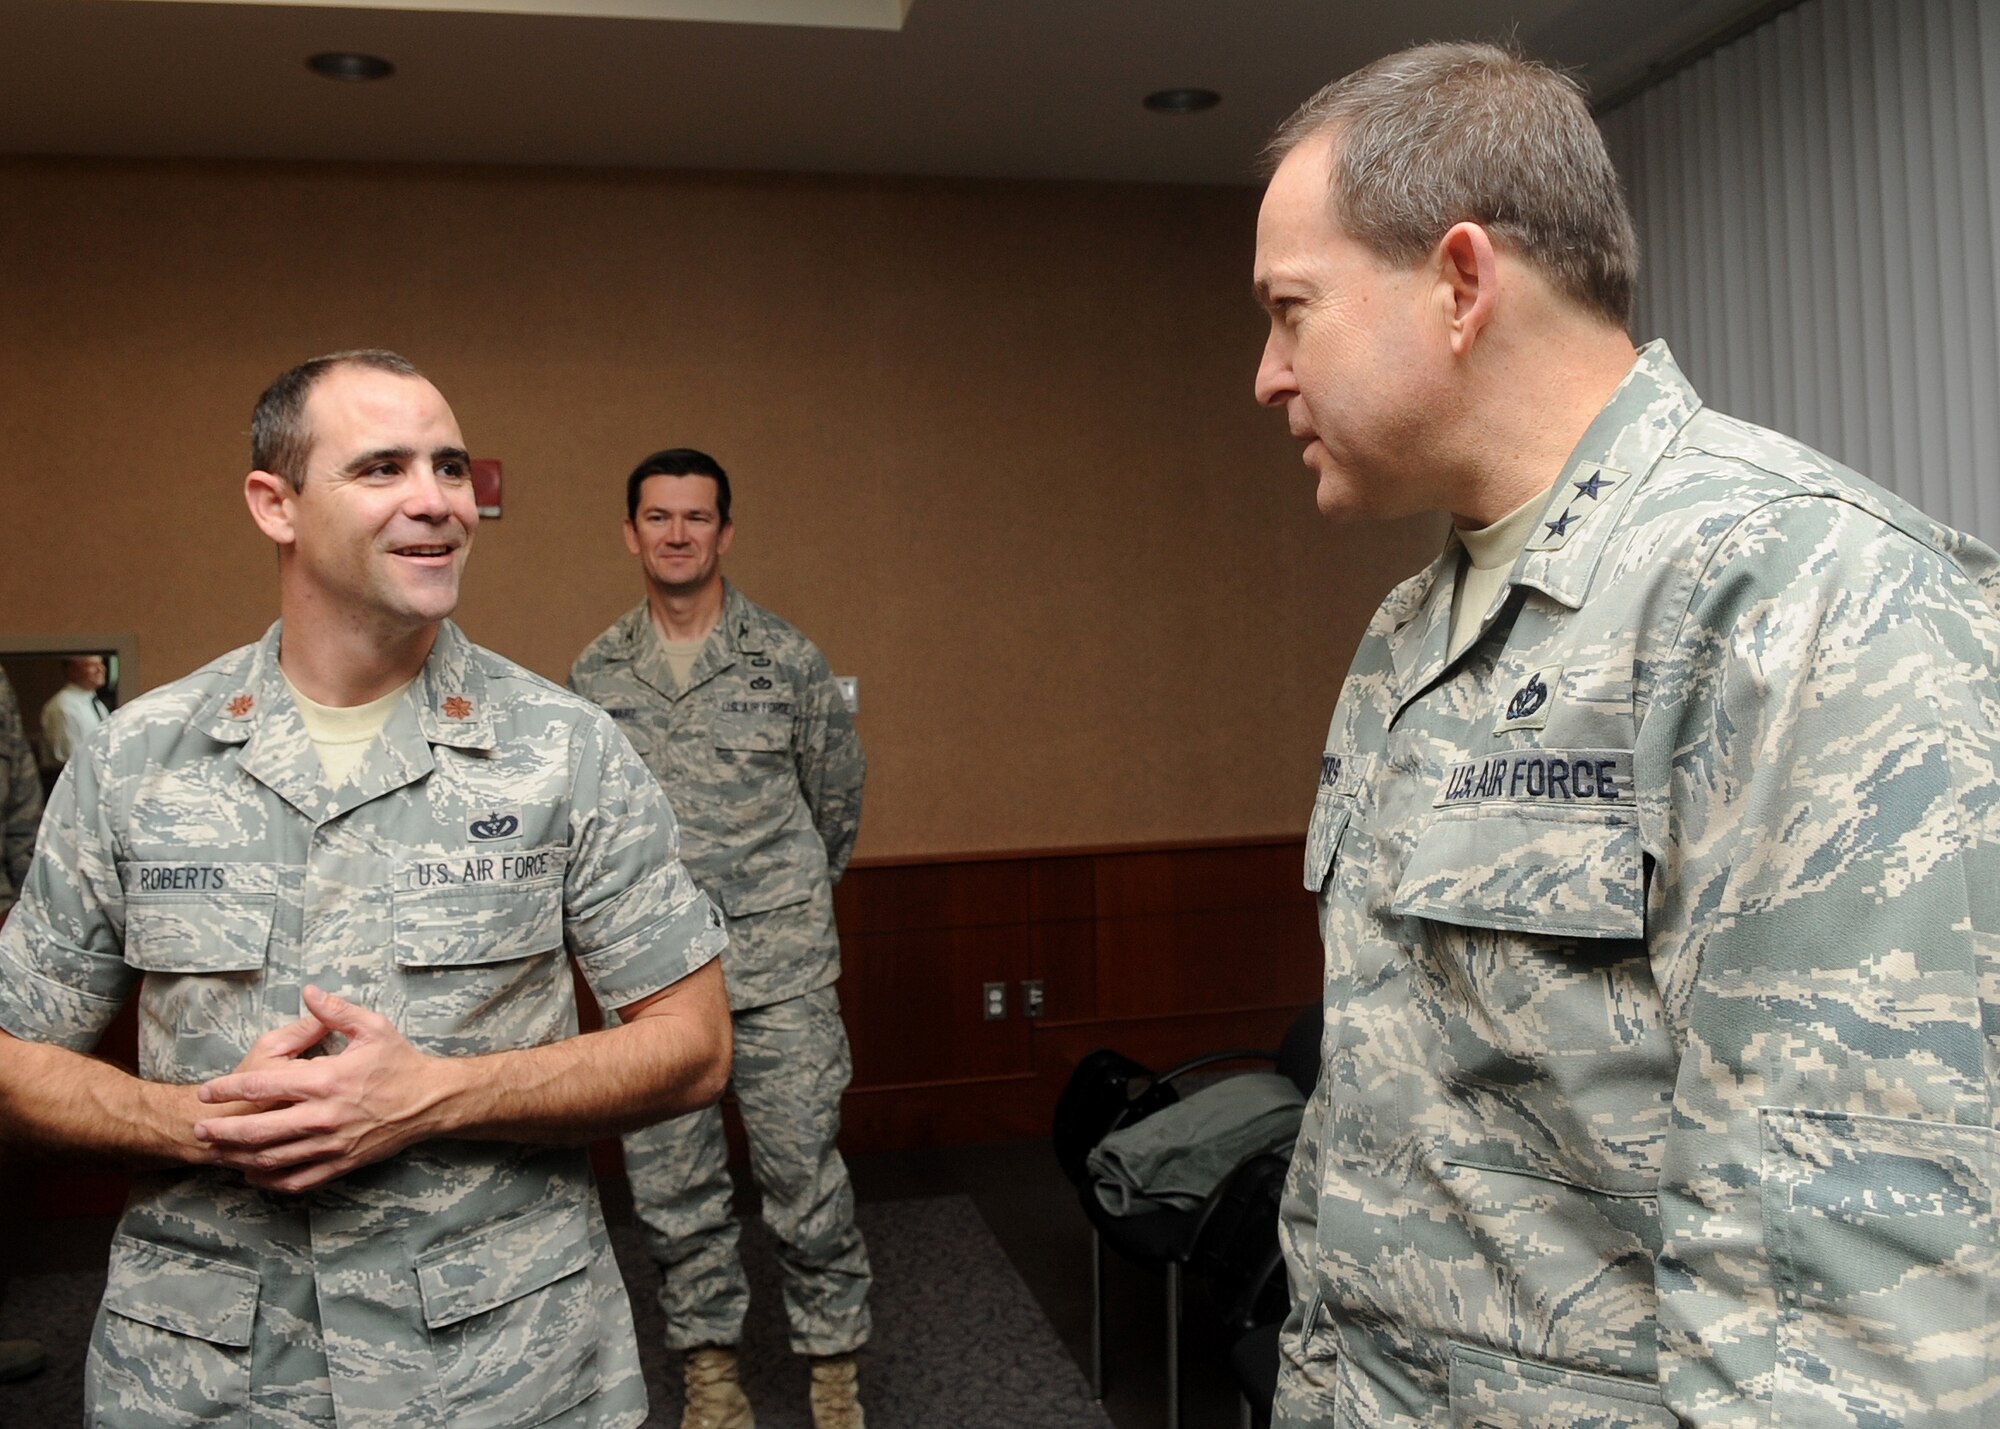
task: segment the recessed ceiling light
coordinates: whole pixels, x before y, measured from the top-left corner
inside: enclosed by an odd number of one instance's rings
[[[317,74],[330,79],[354,82],[362,82],[382,79],[394,73],[394,65],[379,56],[350,52],[322,52],[312,56],[306,61],[307,67]]]
[[[1191,114],[1209,109],[1220,103],[1221,97],[1217,92],[1202,88],[1185,87],[1164,89],[1146,95],[1142,102],[1151,111],[1166,114]]]

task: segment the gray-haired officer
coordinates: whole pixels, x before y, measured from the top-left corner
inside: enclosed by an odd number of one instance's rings
[[[639,1424],[647,1408],[629,1309],[581,1142],[710,1102],[721,1092],[729,1051],[719,920],[677,859],[675,823],[654,781],[598,709],[468,641],[449,621],[476,520],[463,439],[444,398],[401,357],[368,350],[315,359],[278,377],[256,406],[250,515],[278,548],[281,619],[264,638],[122,708],[70,761],[52,797],[23,897],[0,942],[0,1121],[38,1146],[147,1169],[121,1221],[88,1358],[88,1419],[107,1425],[232,1422],[408,1429],[538,1424],[598,1429]],[[140,1004],[140,1076],[82,1055],[136,984]],[[620,1025],[579,1037],[571,960]]]
[[[1278,1425],[1934,1426],[2000,1422],[2000,1253],[1995,1069],[2000,1067],[2000,566],[1992,553],[1798,442],[1707,410],[1664,348],[1626,339],[1637,264],[1619,184],[1580,92],[1563,76],[1488,46],[1437,44],[1390,56],[1325,89],[1281,128],[1257,230],[1256,287],[1271,320],[1256,395],[1286,415],[1330,517],[1449,512],[1456,529],[1437,562],[1387,596],[1355,654],[1321,758],[1303,873],[1319,898],[1326,957],[1324,1057],[1281,1218],[1296,1303],[1282,1335]]]
[[[607,709],[669,794],[680,815],[690,873],[727,914],[731,945],[723,960],[736,1034],[731,1083],[748,1134],[751,1166],[779,1252],[792,1350],[811,1359],[811,1406],[816,1429],[861,1429],[854,1352],[868,1339],[870,1273],[846,1169],[834,1143],[851,1060],[835,989],[840,957],[831,897],[857,836],[865,765],[853,725],[824,656],[805,636],[724,581],[720,564],[733,539],[728,476],[711,456],[684,447],[652,454],[627,477],[625,539],[645,578],[646,599],[588,646],[571,670],[570,685]],[[753,1420],[735,1359],[748,1305],[721,1114],[712,1109],[626,1135],[625,1157],[636,1205],[660,1272],[669,1347],[684,1350],[685,1429],[747,1429]]]

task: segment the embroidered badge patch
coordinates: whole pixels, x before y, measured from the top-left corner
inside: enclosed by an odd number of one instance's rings
[[[1495,735],[1512,730],[1545,728],[1551,708],[1559,692],[1563,668],[1559,664],[1531,670],[1517,685],[1501,687],[1506,690],[1505,701],[1494,726]]]
[[[472,821],[468,826],[468,837],[480,841],[491,841],[509,837],[519,832],[520,820],[516,814],[494,811],[484,818]]]

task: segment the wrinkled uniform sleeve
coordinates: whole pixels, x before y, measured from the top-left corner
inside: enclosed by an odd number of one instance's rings
[[[1687,1426],[2000,1423],[1993,1099],[2000,908],[1999,642],[1992,610],[1953,561],[1845,503],[1805,497],[1763,507],[1735,527],[1697,581],[1679,636],[1655,673],[1635,756],[1652,868],[1648,922],[1654,968],[1682,1054],[1660,1188],[1659,1349],[1665,1401]]]
[[[679,859],[677,825],[660,787],[607,717],[594,709],[575,726],[578,747],[571,807],[571,852],[565,884],[565,927],[568,946],[601,1005],[609,1010],[627,1006],[683,978],[720,954],[727,942],[720,918]]]
[[[858,834],[866,762],[855,729],[838,686],[823,655],[814,648],[806,677],[806,695],[795,723],[794,746],[800,787],[825,848],[830,882],[839,882],[850,857]]]
[[[124,904],[110,811],[112,791],[105,773],[105,740],[99,737],[69,761],[54,788],[19,903],[0,931],[0,1027],[19,1038],[88,1051],[125,1001],[139,975],[123,960]]]
[[[43,806],[39,774],[11,683],[0,673],[0,917],[5,917],[26,881]]]

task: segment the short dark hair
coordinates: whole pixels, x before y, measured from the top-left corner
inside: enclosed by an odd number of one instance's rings
[[[406,358],[385,349],[355,349],[328,354],[305,361],[279,375],[265,390],[254,407],[251,428],[251,461],[253,470],[266,471],[285,477],[295,492],[303,489],[314,435],[305,419],[305,407],[312,390],[323,377],[337,368],[355,366],[422,380],[422,374]]]
[[[680,476],[708,476],[716,483],[719,524],[726,525],[730,522],[731,492],[729,479],[721,465],[706,453],[690,448],[674,448],[655,452],[644,459],[629,475],[626,486],[627,519],[635,522],[641,489],[645,480],[655,475]]]
[[[1265,150],[1267,168],[1273,171],[1294,148],[1324,131],[1335,133],[1329,200],[1344,231],[1378,256],[1397,264],[1417,261],[1457,222],[1474,221],[1511,245],[1571,299],[1623,327],[1629,324],[1637,282],[1637,242],[1619,180],[1579,85],[1567,75],[1496,44],[1440,41],[1391,54],[1323,88],[1282,124]]]

